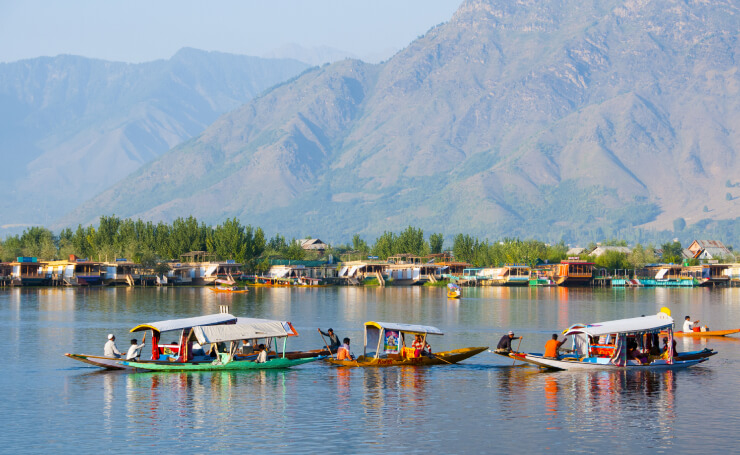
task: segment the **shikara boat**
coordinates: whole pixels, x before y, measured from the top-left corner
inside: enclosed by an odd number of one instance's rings
[[[211,326],[197,326],[192,328],[186,339],[185,352],[179,357],[183,361],[165,362],[136,362],[122,361],[121,364],[138,370],[151,371],[237,371],[265,369],[279,369],[292,367],[318,360],[321,357],[295,358],[291,359],[286,356],[285,348],[287,337],[297,335],[291,325],[283,321],[260,319],[239,318],[235,324]],[[243,340],[260,340],[262,339],[272,339],[277,347],[278,340],[283,340],[282,355],[274,358],[269,358],[264,362],[255,361],[256,354],[239,357],[239,343]],[[196,339],[201,346],[213,346],[216,355],[215,359],[200,361],[187,361],[189,356],[188,349]],[[219,352],[219,346],[226,343],[230,346],[223,352]]]
[[[686,332],[680,331],[674,332],[674,336],[679,337],[722,337],[736,333],[740,333],[740,329],[730,329],[726,330],[709,331],[697,332]]]
[[[671,351],[659,356],[649,356],[644,363],[627,358],[628,344],[633,343],[639,346],[658,346],[659,334],[663,331],[667,332],[669,348],[672,352],[672,335],[673,319],[667,314],[662,312],[655,315],[590,324],[579,324],[572,326],[564,331],[566,337],[571,336],[573,341],[573,354],[555,357],[546,357],[542,354],[520,352],[498,353],[546,369],[573,370],[620,369],[637,370],[659,370],[685,368],[706,361],[707,357],[700,357],[689,360],[676,360]]]
[[[459,299],[461,296],[461,290],[459,286],[458,285],[453,283],[449,283],[447,286],[447,295],[448,299]]]
[[[155,361],[161,358],[168,358],[172,356],[177,356],[180,351],[180,344],[173,344],[165,345],[159,344],[162,332],[167,332],[180,331],[181,333],[178,339],[182,339],[182,332],[198,325],[204,326],[208,325],[236,323],[238,318],[230,314],[221,313],[197,317],[168,320],[141,324],[130,330],[133,332],[151,330],[152,335],[149,341],[152,346],[152,359]],[[115,370],[130,369],[126,366],[119,363],[123,358],[81,354],[74,354],[66,353],[65,356],[91,365],[111,370]]]
[[[246,286],[259,287],[289,287],[294,285],[289,279],[283,278],[261,277],[255,277],[254,282],[248,282]]]
[[[426,345],[427,335],[444,335],[437,327],[396,323],[370,321],[365,324],[365,337],[364,354],[353,360],[338,360],[332,357],[324,360],[340,367],[379,367],[408,365],[413,366],[446,365],[454,364],[473,356],[488,349],[488,347],[473,347],[435,353],[428,353],[406,346],[406,342],[410,345],[416,335],[422,335],[422,346]]]
[[[218,293],[247,293],[248,291],[247,287],[240,288],[236,286],[227,287],[223,287],[219,286],[220,287],[210,287],[211,290]]]

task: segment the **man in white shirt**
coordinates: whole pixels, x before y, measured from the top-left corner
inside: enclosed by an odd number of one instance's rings
[[[115,336],[112,334],[108,334],[108,340],[104,347],[104,356],[109,357],[120,358],[122,354],[117,348],[115,341]]]
[[[690,320],[690,316],[686,316],[685,319],[683,327],[683,331],[684,333],[688,332],[692,332],[693,330],[694,325],[700,322],[701,321],[697,320],[692,323]]]
[[[255,362],[258,363],[263,363],[267,362],[267,351],[264,344],[260,344],[259,347],[260,351]]]
[[[131,345],[127,353],[126,360],[138,360],[141,354],[141,349],[146,345],[143,341],[141,345],[137,345],[137,339],[131,339]]]

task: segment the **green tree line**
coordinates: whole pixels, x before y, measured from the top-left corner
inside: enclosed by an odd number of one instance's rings
[[[279,233],[267,240],[262,228],[243,225],[235,217],[215,226],[209,226],[193,217],[179,218],[170,223],[125,219],[114,216],[101,216],[98,226],[79,226],[74,230],[66,228],[57,235],[44,227],[30,227],[20,235],[9,236],[0,243],[0,260],[12,261],[19,256],[35,256],[46,260],[67,258],[71,254],[84,258],[110,261],[122,257],[141,263],[154,263],[163,260],[178,259],[182,254],[193,251],[203,251],[215,255],[219,260],[233,259],[253,269],[266,270],[269,266],[269,259],[308,260],[308,253],[293,239],[288,240]],[[553,245],[537,240],[523,240],[513,238],[491,241],[460,233],[452,239],[450,251],[456,261],[471,263],[475,267],[499,266],[509,263],[526,264],[532,266],[542,262],[556,263],[566,258],[567,247],[563,241]],[[410,226],[399,233],[386,231],[370,245],[358,233],[353,236],[351,243],[328,248],[323,258],[333,255],[338,259],[357,259],[372,255],[384,260],[393,255],[404,254],[423,256],[442,253],[446,241],[441,233],[433,233],[426,237],[422,229]],[[610,250],[600,257],[580,256],[610,270],[636,268],[659,262],[682,263],[682,247],[680,242],[669,242],[661,245],[659,256],[654,247],[637,244],[629,254]],[[605,241],[605,245],[626,246],[625,240],[610,239]]]

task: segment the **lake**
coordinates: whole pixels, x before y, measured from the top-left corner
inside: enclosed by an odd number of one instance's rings
[[[524,337],[520,349],[540,352],[550,335],[578,322],[592,322],[653,314],[666,305],[679,323],[687,314],[713,329],[740,328],[740,289],[663,289],[465,288],[461,301],[447,300],[444,288],[340,288],[252,289],[248,294],[222,295],[203,288],[99,288],[93,289],[37,288],[0,290],[0,326],[9,354],[0,382],[6,395],[0,405],[6,428],[0,435],[0,446],[9,453],[130,452],[199,453],[214,451],[264,453],[484,453],[562,452],[645,453],[734,451],[740,411],[740,339],[677,339],[679,352],[714,347],[720,353],[697,367],[669,372],[542,372],[484,351],[458,365],[421,368],[341,369],[318,362],[283,371],[172,373],[103,372],[62,356],[65,352],[101,354],[108,333],[115,333],[119,349],[125,350],[132,336],[127,331],[138,323],[215,313],[226,303],[233,315],[291,320],[301,336],[289,340],[289,349],[317,349],[323,342],[315,329],[332,327],[340,337],[351,337],[354,354],[362,353],[362,324],[370,319],[438,326],[446,335],[429,339],[435,351],[471,346],[494,346],[509,329]]]

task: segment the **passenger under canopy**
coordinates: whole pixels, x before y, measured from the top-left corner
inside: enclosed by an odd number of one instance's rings
[[[188,318],[175,319],[153,322],[138,325],[131,329],[130,332],[136,332],[148,330],[152,330],[152,360],[158,360],[163,355],[173,353],[181,358],[181,362],[187,360],[184,356],[181,356],[185,342],[185,330],[197,326],[206,326],[224,324],[233,324],[237,322],[237,317],[227,313],[221,313]],[[163,332],[177,331],[181,331],[177,345],[159,345],[160,337]],[[188,352],[193,352],[189,348]]]
[[[382,355],[404,354],[404,349],[411,349],[405,347],[405,339],[404,334],[419,335],[423,335],[423,342],[426,343],[426,335],[443,335],[442,331],[436,327],[410,324],[386,322],[380,322],[370,321],[365,323],[364,355],[367,357],[373,357],[378,358]]]

